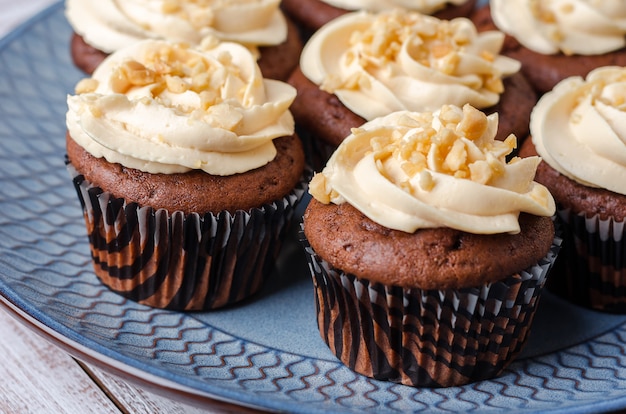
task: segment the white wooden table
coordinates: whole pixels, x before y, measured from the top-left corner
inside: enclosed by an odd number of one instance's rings
[[[79,361],[31,329],[0,306],[0,413],[46,413],[168,413],[217,413],[242,412],[243,408],[235,407],[217,402],[209,402],[207,407],[202,401],[202,408],[159,395],[153,391],[126,382],[97,368]],[[54,2],[54,0],[0,0],[0,38],[7,34],[23,21]]]
[[[59,414],[66,413],[187,413],[191,414],[212,413],[242,413],[242,408],[225,405],[215,402],[214,407],[201,407],[173,400],[125,381],[75,359],[18,321],[3,309],[0,313],[0,394],[0,413],[55,413]]]

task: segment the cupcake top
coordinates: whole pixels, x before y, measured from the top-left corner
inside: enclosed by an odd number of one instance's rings
[[[621,49],[626,45],[626,2],[622,0],[605,0],[601,1],[587,0],[491,0],[490,4],[493,21],[499,29],[512,36],[526,48],[541,54],[598,55]]]
[[[273,139],[294,134],[294,122],[289,109],[296,93],[294,87],[279,81],[263,79],[255,59],[248,49],[238,44],[229,42],[206,44],[202,50],[164,41],[146,40],[134,44],[111,55],[97,68],[92,77],[81,81],[76,88],[76,95],[68,96],[67,128],[73,139],[93,156],[149,173],[180,173],[195,169],[215,175],[230,175],[248,171],[264,165],[274,159],[276,152]]]
[[[375,222],[388,228],[411,233],[418,229],[446,227],[476,234],[518,233],[520,229],[518,218],[521,211],[540,216],[551,216],[555,211],[554,200],[545,187],[533,181],[540,157],[514,158],[508,163],[505,158],[516,147],[516,138],[512,135],[504,142],[495,140],[498,114],[487,115],[469,105],[462,107],[445,105],[435,112],[396,112],[366,123],[345,139],[330,159],[322,172],[315,175],[310,185],[310,192],[319,202],[341,204],[347,202]]]
[[[471,20],[459,18],[448,21],[413,12],[393,10],[379,13],[357,12],[349,13],[330,22],[317,31],[305,46],[301,57],[300,66],[305,76],[323,90],[335,94],[348,109],[367,120],[400,110],[417,111],[432,111],[447,103],[461,106],[466,103],[478,108],[485,108],[497,104],[504,89],[501,78],[515,73],[521,68],[518,61],[499,55],[505,34],[495,31],[478,33]]]
[[[543,95],[533,110],[530,125],[532,140],[538,153],[548,165],[572,180],[589,187],[603,188],[626,196],[626,67],[601,67],[590,72],[585,79],[581,77],[570,77],[557,84],[553,90]]]
[[[357,10],[380,11],[395,8],[402,8],[415,11],[426,14],[431,14],[446,7],[448,4],[457,5],[462,4],[468,0],[424,0],[420,1],[410,0],[322,0],[323,2],[338,8],[349,10]]]
[[[207,36],[214,36],[221,40],[241,43],[249,47],[275,45],[284,42],[287,36],[287,25],[284,16],[279,8],[280,0],[221,0],[203,1],[181,0],[127,0],[123,1],[103,0],[66,0],[66,16],[76,33],[80,34],[88,44],[106,53],[111,53],[132,43],[145,39],[161,39],[197,45]]]

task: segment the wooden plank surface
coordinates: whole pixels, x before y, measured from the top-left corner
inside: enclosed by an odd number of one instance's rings
[[[92,366],[86,366],[85,369],[91,373],[101,385],[103,389],[105,389],[118,401],[120,406],[124,407],[129,412],[139,414],[165,413],[170,414],[219,414],[242,413],[249,412],[243,407],[235,407],[228,404],[222,404],[216,401],[209,404],[215,404],[210,408],[204,407],[200,408],[196,405],[188,404],[159,395],[158,392],[153,392],[133,385]]]
[[[87,406],[91,412],[106,413],[119,413],[120,411],[105,393],[69,355],[22,325],[5,311],[0,310],[0,388],[3,398],[0,399],[0,413],[84,413]]]
[[[244,408],[214,401],[187,403],[160,395],[157,391],[145,389],[121,379],[102,370],[76,360],[65,352],[17,320],[5,310],[0,309],[0,399],[0,413],[12,414],[31,413],[65,413],[72,414],[86,412],[102,413],[167,414],[219,414],[253,412]]]

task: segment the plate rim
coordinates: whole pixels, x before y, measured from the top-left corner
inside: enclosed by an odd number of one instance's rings
[[[146,365],[125,355],[112,351],[66,326],[47,315],[30,302],[23,298],[2,279],[4,275],[0,273],[0,308],[4,309],[25,326],[78,359],[89,363],[105,371],[144,387],[164,391],[174,399],[196,405],[204,406],[208,403],[228,404],[235,407],[269,410],[280,410],[291,407],[295,403],[276,406],[268,406],[251,397],[247,402],[233,396],[241,397],[241,393],[228,390],[205,383],[208,391],[189,385],[190,381],[185,377],[167,371],[158,367],[149,367],[145,370]],[[0,53],[14,41],[26,33],[35,24],[51,16],[63,6],[64,1],[58,1],[23,22],[0,39]],[[576,410],[571,407],[558,408],[549,412],[590,412],[585,409],[617,410],[626,407],[626,390],[624,396],[585,405]],[[184,380],[180,382],[172,381],[172,377]],[[589,343],[594,338],[583,341]],[[260,397],[253,394],[246,394],[250,396]],[[147,374],[151,380],[145,379]],[[213,393],[215,388],[219,393]],[[238,338],[246,342],[250,341]],[[312,412],[318,412],[315,408]]]

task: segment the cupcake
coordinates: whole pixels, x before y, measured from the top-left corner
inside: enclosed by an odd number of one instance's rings
[[[354,12],[333,20],[318,31],[305,45],[299,66],[288,80],[299,91],[292,108],[297,127],[301,127],[303,140],[310,140],[312,148],[308,153],[319,154],[320,161],[314,158],[310,162],[316,168],[325,163],[329,155],[350,132],[351,128],[359,126],[369,120],[400,110],[419,111],[432,111],[444,104],[463,105],[467,103],[491,113],[498,112],[501,118],[501,131],[496,139],[503,140],[510,132],[521,138],[527,136],[530,113],[537,99],[529,84],[519,70],[519,62],[498,54],[504,37],[503,33],[495,31],[478,34],[472,22],[464,17],[448,21],[420,14],[394,10],[377,13]]]
[[[96,276],[112,290],[130,299],[153,307],[183,310],[208,310],[239,302],[257,292],[268,277],[297,204],[305,191],[304,155],[289,108],[296,91],[286,83],[263,78],[253,55],[244,46],[226,41],[204,51],[165,41],[144,40],[113,53],[96,69],[92,77],[78,83],[75,95],[68,96],[67,129],[67,163],[82,206]]]
[[[537,171],[537,180],[550,189],[556,201],[558,216],[564,223],[563,260],[559,260],[562,272],[556,273],[549,286],[551,290],[579,305],[600,311],[626,313],[626,269],[624,265],[626,250],[624,220],[626,213],[626,115],[623,108],[626,95],[626,67],[603,67],[591,71],[586,78],[572,77],[562,81],[542,97],[533,111],[530,125],[532,140],[528,139],[522,148],[524,154],[538,153],[543,160]]]
[[[551,90],[559,81],[572,76],[585,76],[594,68],[613,65],[626,66],[626,2],[618,0],[608,1],[573,0],[566,2],[548,0],[537,1],[531,0],[490,0],[489,4],[478,10],[472,18],[480,30],[492,30],[496,28],[508,34],[502,53],[522,62],[522,71],[540,94]]]
[[[441,19],[450,19],[458,17],[469,16],[474,9],[477,0],[431,0],[418,2],[409,0],[389,0],[385,1],[379,0],[282,0],[282,7],[289,16],[293,18],[304,31],[306,35],[315,31],[333,19],[350,12],[362,10],[376,12],[397,8],[403,8],[412,11],[435,16]]]
[[[72,58],[77,67],[90,74],[107,55],[134,42],[145,39],[164,40],[187,43],[191,46],[197,46],[208,36],[224,41],[241,43],[252,50],[258,58],[262,73],[267,78],[285,80],[297,65],[302,46],[298,29],[292,21],[286,18],[279,7],[280,0],[264,0],[205,2],[174,0],[153,2],[133,1],[115,2],[111,0],[66,0],[66,16],[74,31],[70,47]]]
[[[495,377],[513,360],[525,344],[544,284],[558,249],[552,218],[555,203],[547,189],[533,180],[539,157],[504,159],[515,147],[514,135],[503,141],[494,140],[498,119],[467,105],[462,108],[446,105],[435,112],[397,112],[365,123],[342,142],[322,172],[315,175],[309,186],[313,198],[304,213],[301,235],[314,281],[319,331],[333,353],[347,366],[362,375],[412,386],[447,387]]]

